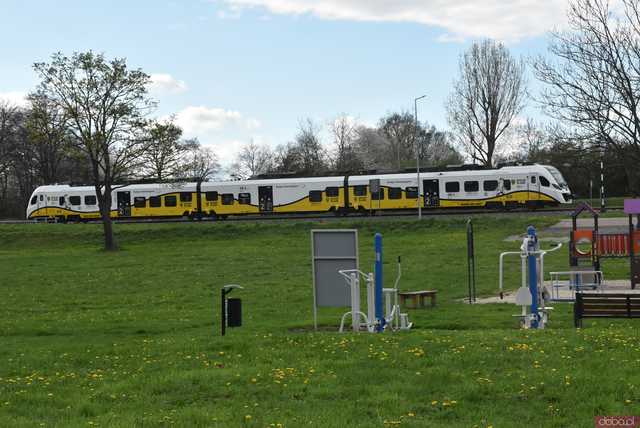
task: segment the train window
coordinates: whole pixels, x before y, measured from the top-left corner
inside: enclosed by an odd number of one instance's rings
[[[464,184],[464,188],[465,192],[475,192],[479,191],[479,182],[477,181],[465,181]]]
[[[488,180],[483,182],[483,190],[486,191],[494,191],[498,189],[499,185],[498,181],[496,180]]]
[[[508,191],[511,190],[511,181],[508,179],[504,179],[503,182],[503,189]]]
[[[323,197],[322,196],[322,191],[310,191],[309,194],[309,198],[310,202],[322,202]]]
[[[448,193],[455,193],[460,191],[460,183],[458,182],[446,182],[445,185],[445,191]]]
[[[61,206],[65,205],[65,198],[66,197],[62,196],[60,197],[59,198],[59,205]]]
[[[78,206],[81,205],[81,197],[79,196],[70,196],[69,198],[70,204],[74,206]]]
[[[84,204],[88,206],[91,206],[96,205],[97,201],[96,196],[94,195],[88,195],[84,197]]]
[[[176,207],[177,205],[177,197],[174,195],[168,195],[170,196],[165,196],[164,201],[165,208],[166,207]]]
[[[531,184],[536,184],[536,176],[531,176]]]
[[[36,203],[37,201],[37,196],[33,196],[31,199],[30,204],[32,205]]]
[[[339,188],[337,187],[327,187],[325,190],[326,196],[329,197],[338,197],[339,195]]]
[[[219,196],[217,191],[210,191],[205,193],[206,201],[217,201]]]
[[[407,199],[417,199],[418,197],[418,188],[416,187],[407,187],[405,190]]]
[[[39,200],[42,202],[44,198],[43,195],[39,195]]]
[[[354,186],[354,195],[357,196],[366,196],[367,194],[367,186],[365,185],[358,185]]]
[[[549,187],[550,185],[550,183],[545,177],[541,176],[540,177],[540,184],[544,187]]]
[[[146,198],[144,197],[135,197],[134,200],[134,206],[137,208],[146,208]]]
[[[222,194],[222,204],[225,205],[233,205],[234,203],[234,195],[232,194]]]
[[[181,192],[180,195],[180,202],[191,202],[192,200],[192,196],[191,192]]]
[[[380,190],[379,192],[375,193],[372,192],[371,197],[372,200],[384,200],[385,198],[385,189],[383,188],[378,189]]]
[[[239,204],[250,205],[251,203],[251,194],[249,193],[239,193],[238,198],[238,202]]]
[[[158,196],[152,196],[150,197],[149,198],[149,206],[153,208],[161,207],[161,198]]]
[[[402,197],[402,189],[393,187],[394,188],[389,188],[388,193],[389,200],[390,199],[401,199]]]

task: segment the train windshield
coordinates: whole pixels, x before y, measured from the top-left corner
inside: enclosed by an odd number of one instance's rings
[[[545,167],[553,177],[556,181],[558,185],[560,188],[564,188],[568,187],[567,184],[559,170],[552,166],[545,166]]]

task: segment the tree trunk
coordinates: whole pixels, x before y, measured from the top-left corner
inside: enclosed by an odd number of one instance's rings
[[[109,210],[108,210],[106,214],[103,211],[102,216],[104,234],[105,251],[115,251],[118,249],[115,240],[113,230],[113,225]]]
[[[107,185],[105,188],[104,194],[100,195],[100,186],[95,186],[99,204],[104,233],[104,249],[107,251],[114,251],[118,250],[113,231],[113,225],[111,217],[111,205],[112,201],[111,192],[111,188]]]

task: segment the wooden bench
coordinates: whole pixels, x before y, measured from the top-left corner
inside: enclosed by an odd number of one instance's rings
[[[403,292],[398,293],[400,300],[400,304],[412,309],[423,308],[425,307],[425,298],[429,297],[430,301],[430,306],[433,307],[436,305],[436,296],[437,290],[425,290],[421,291]],[[406,305],[407,300],[412,300],[412,306]]]
[[[576,328],[582,327],[582,319],[587,318],[640,318],[640,294],[622,293],[593,293],[577,292],[574,307],[574,323]]]

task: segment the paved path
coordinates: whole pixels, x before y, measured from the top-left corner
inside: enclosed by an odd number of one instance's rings
[[[605,282],[605,284],[600,291],[605,292],[620,292],[634,294],[640,294],[640,289],[632,290],[630,284],[630,280],[610,280]],[[506,303],[515,304],[515,291],[504,293],[504,299],[500,299],[499,295],[477,299],[477,304],[500,303]],[[559,297],[563,300],[573,300],[573,292],[568,287],[568,282],[564,280],[565,287],[559,289]],[[545,281],[545,286],[550,291],[551,282],[549,281]]]
[[[600,231],[603,232],[614,233],[618,232],[619,233],[628,232],[629,227],[628,224],[628,217],[617,217],[613,218],[599,218],[598,222]],[[547,229],[545,232],[555,233],[560,232],[572,230],[572,219],[565,219]],[[593,228],[594,226],[593,218],[578,218],[578,228],[585,229]]]

